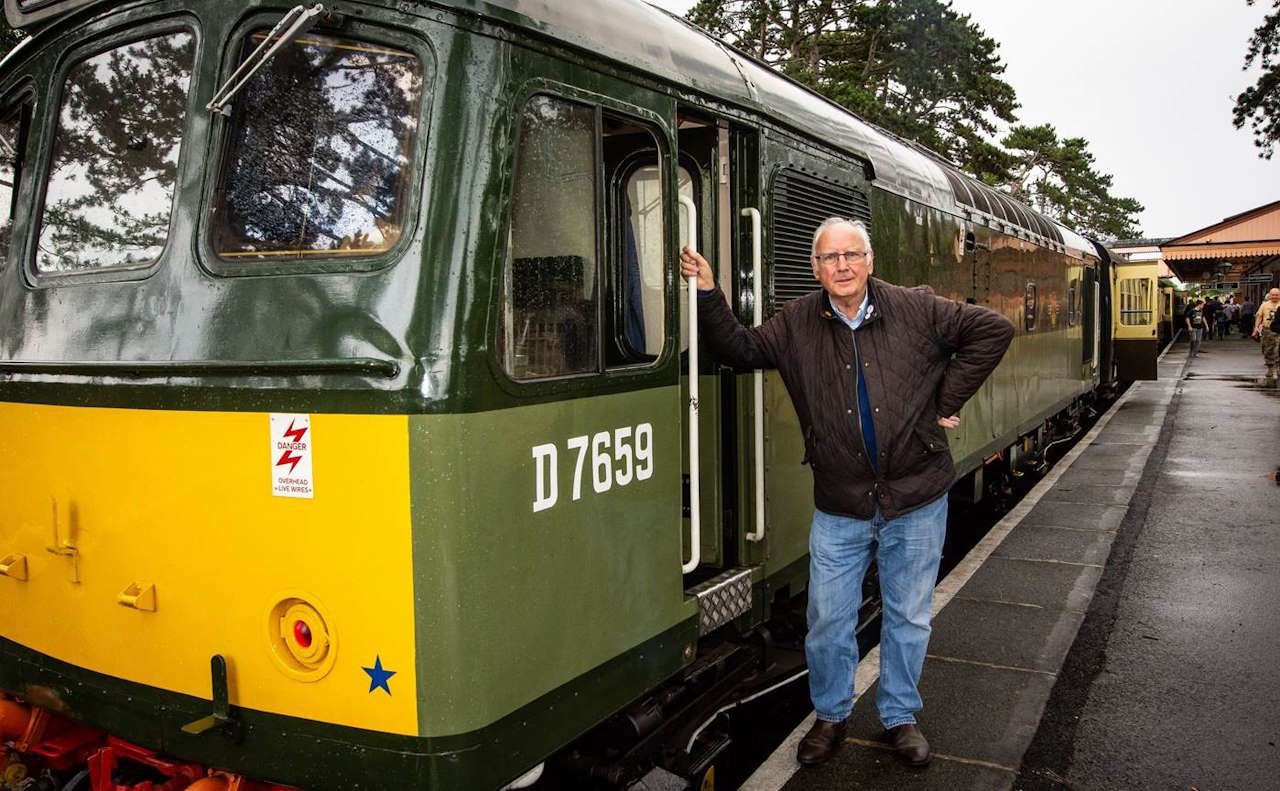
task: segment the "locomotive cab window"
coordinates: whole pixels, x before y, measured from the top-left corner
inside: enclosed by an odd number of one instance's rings
[[[218,258],[244,265],[377,257],[393,249],[404,232],[410,195],[410,176],[423,98],[423,65],[415,53],[358,40],[309,34],[285,45],[243,88],[234,101],[234,114],[213,205],[212,240]],[[268,34],[265,29],[245,37],[240,58],[246,58]]]
[[[653,359],[661,349],[663,343],[664,289],[663,263],[665,246],[661,181],[661,173],[657,164],[648,164],[636,169],[627,180],[618,219],[622,266],[618,268],[619,294],[618,307],[622,314],[623,332],[623,354],[635,359]]]
[[[42,23],[66,14],[92,2],[94,0],[4,0],[5,15],[9,24],[15,28],[24,28],[37,23]]]
[[[59,274],[97,270],[141,268],[157,261],[167,241],[194,58],[195,36],[182,30],[114,47],[75,63],[65,78],[35,255],[35,268],[39,274]]]
[[[666,337],[666,250],[664,191],[656,136],[645,124],[603,112],[600,107],[539,93],[528,100],[520,116],[507,251],[503,269],[497,348],[503,369],[516,381],[599,373],[609,368],[645,365],[660,356]]]
[[[9,107],[0,114],[0,269],[4,268],[8,262],[18,190],[22,172],[22,161],[31,114],[31,101],[27,99],[16,105]]]
[[[655,154],[646,157],[643,164],[628,170],[629,175],[616,187],[618,212],[612,225],[619,249],[615,251],[615,279],[618,298],[614,301],[616,313],[614,338],[617,354],[609,356],[610,365],[652,361],[660,355],[665,342],[665,279],[666,245],[661,171]],[[693,198],[692,176],[684,166],[677,168],[677,191],[680,196]],[[687,218],[680,212],[680,239],[687,238]]]
[[[499,344],[505,370],[515,379],[529,379],[592,372],[597,369],[597,222],[596,113],[592,107],[542,95],[531,98],[521,114],[506,263],[503,278],[503,313]]]

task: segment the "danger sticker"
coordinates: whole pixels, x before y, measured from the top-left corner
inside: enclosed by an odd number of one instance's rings
[[[272,492],[275,497],[313,498],[312,441],[310,429],[310,416],[306,414],[270,414]]]

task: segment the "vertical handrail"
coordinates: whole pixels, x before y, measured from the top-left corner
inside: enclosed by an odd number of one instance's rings
[[[689,346],[688,350],[689,382],[689,398],[688,409],[689,431],[688,445],[690,473],[690,559],[681,566],[682,575],[693,571],[700,563],[700,501],[698,401],[698,351],[697,276],[691,276],[687,279],[688,301],[687,315]],[[697,209],[692,199],[683,195],[679,197],[680,206],[688,213],[689,240],[687,245],[697,253]]]
[[[763,540],[765,532],[764,444],[764,420],[763,371],[758,369],[753,374],[754,398],[755,480],[755,530],[745,536],[746,540],[756,542]],[[763,323],[762,250],[762,237],[761,214],[757,208],[743,208],[740,215],[751,218],[752,230],[753,325],[757,327]]]

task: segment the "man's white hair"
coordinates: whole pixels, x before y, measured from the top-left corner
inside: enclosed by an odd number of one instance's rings
[[[812,240],[811,257],[817,257],[817,245],[820,238],[825,231],[831,228],[844,225],[862,236],[868,252],[872,252],[872,243],[869,231],[864,223],[858,220],[851,220],[836,216],[832,216],[823,221],[816,229]]]

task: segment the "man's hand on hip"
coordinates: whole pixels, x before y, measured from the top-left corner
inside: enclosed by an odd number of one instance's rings
[[[953,429],[958,427],[960,423],[960,419],[955,415],[948,417],[938,417],[937,424],[942,427],[948,429]]]

